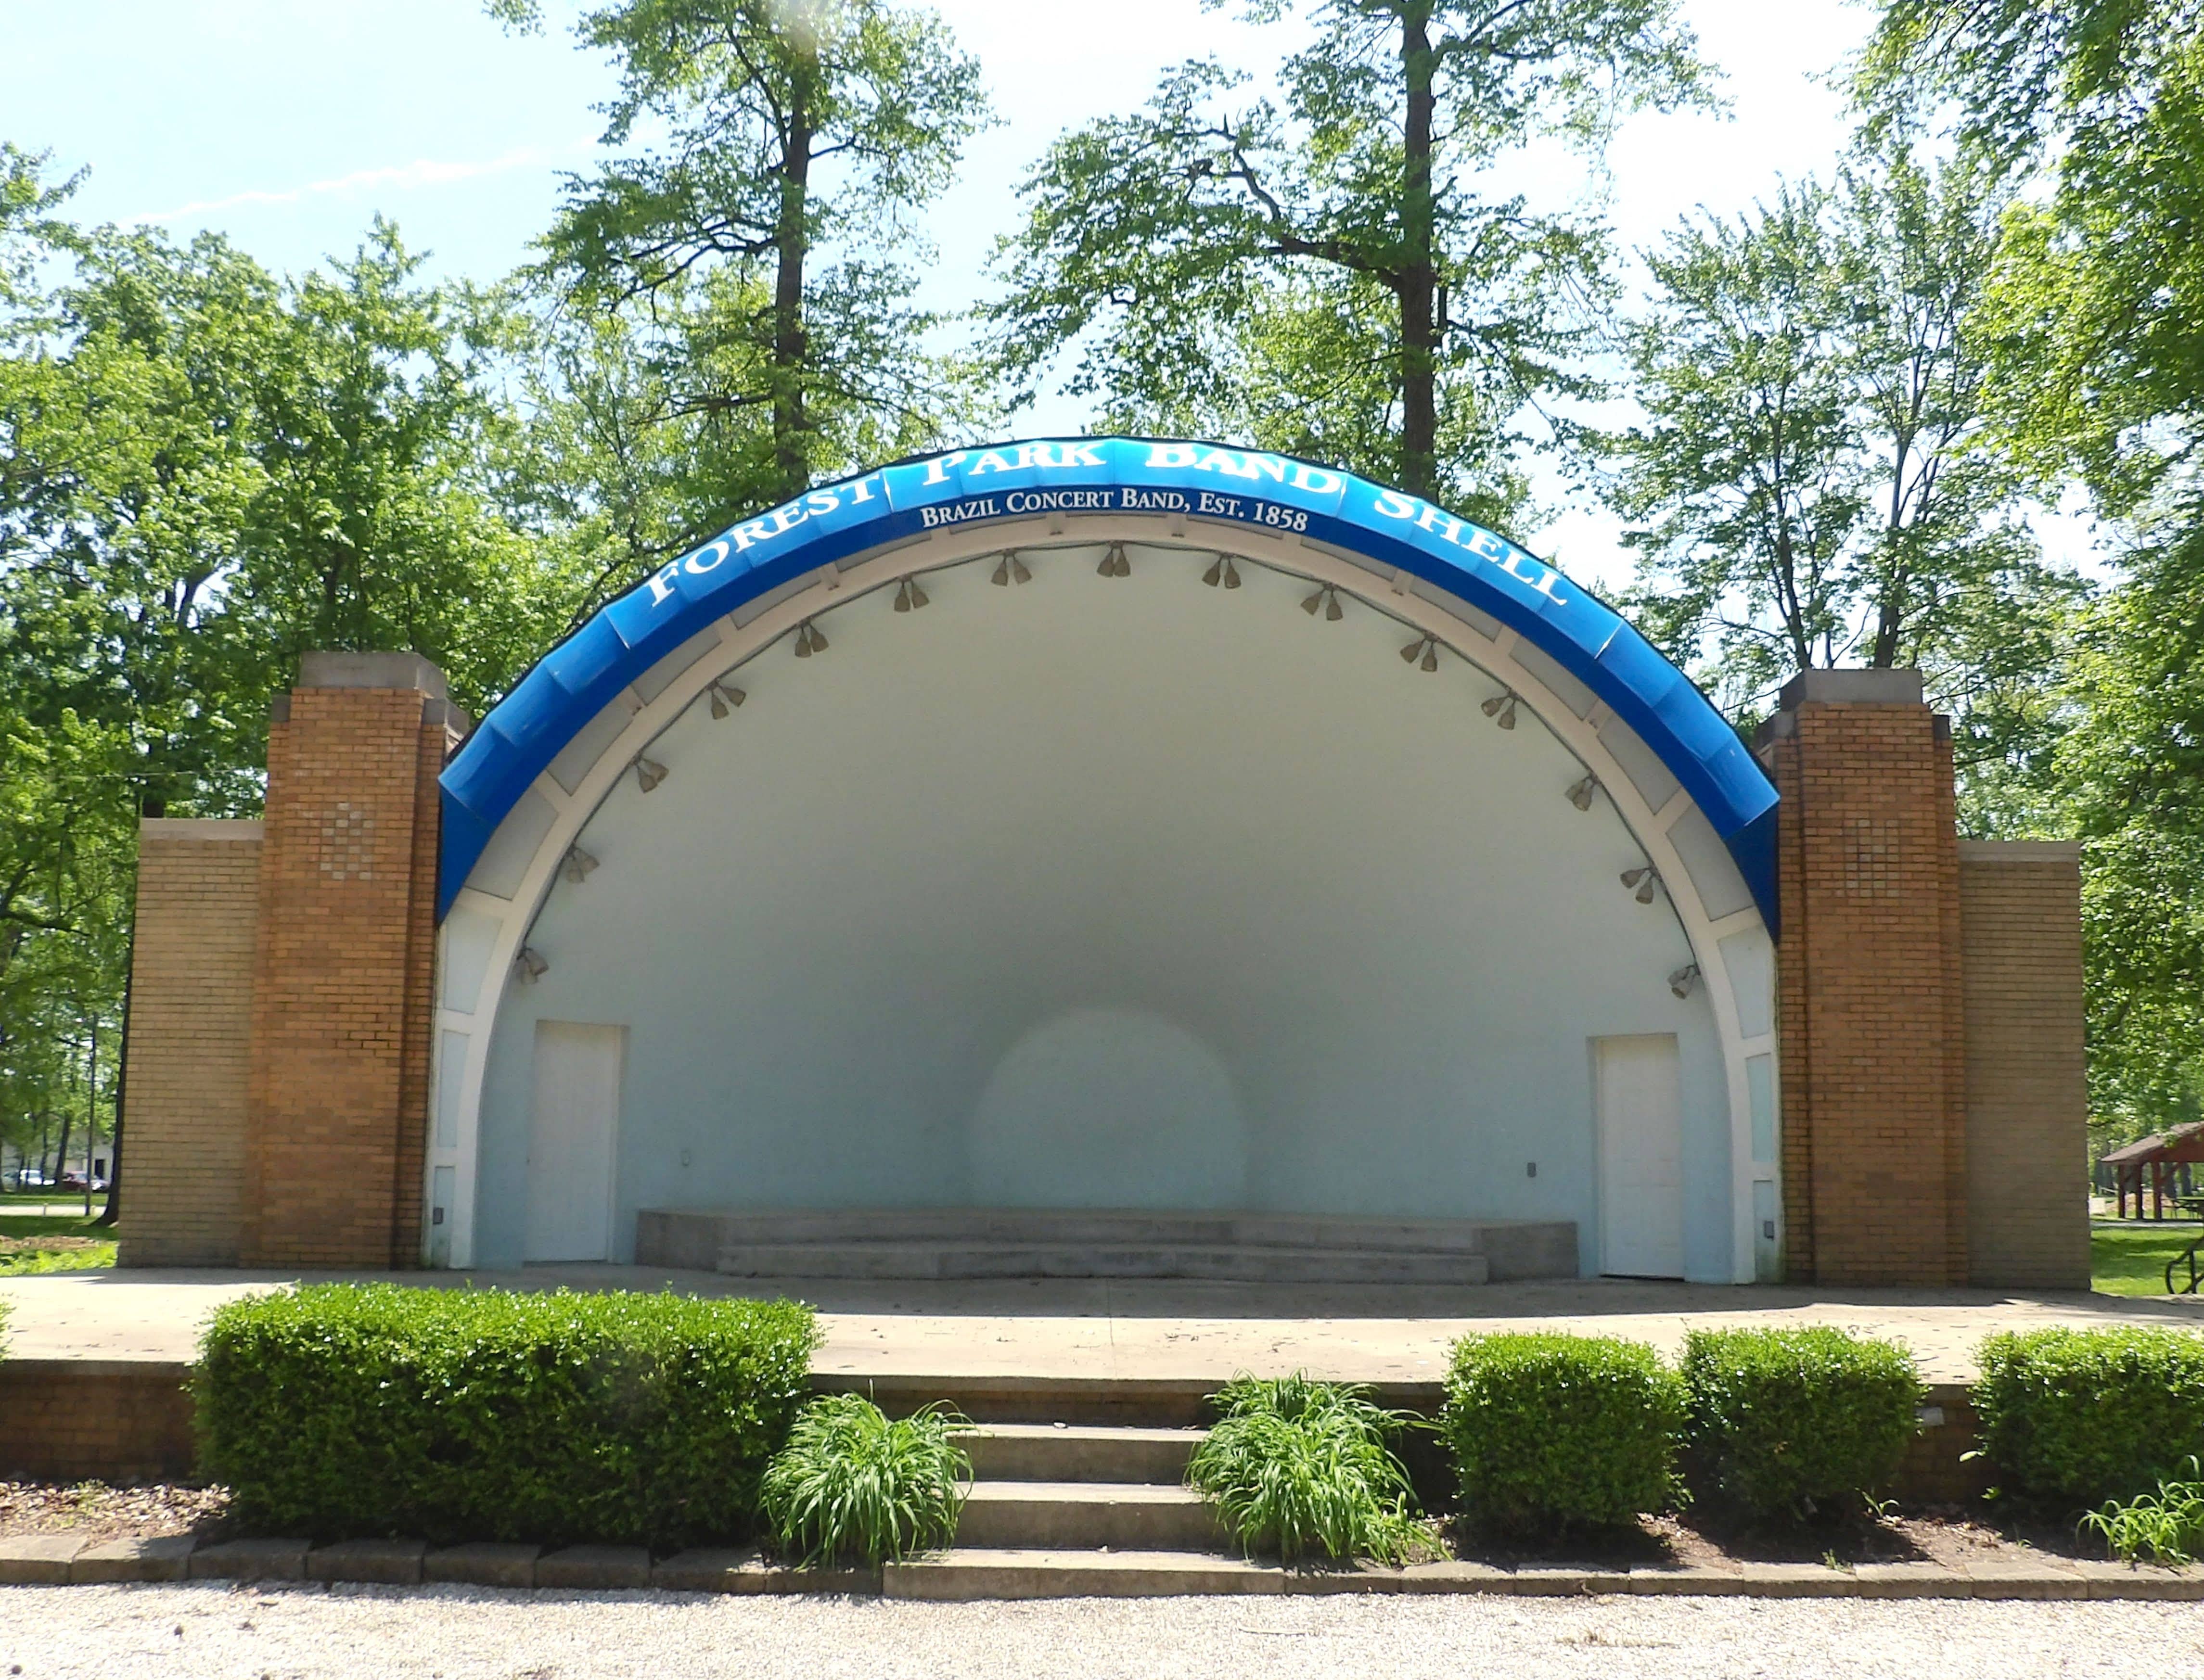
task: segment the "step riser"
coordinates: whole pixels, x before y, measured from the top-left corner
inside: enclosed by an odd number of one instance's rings
[[[736,1276],[874,1280],[1092,1279],[1155,1279],[1283,1283],[1347,1283],[1473,1287],[1487,1281],[1488,1264],[1482,1255],[1366,1253],[1225,1248],[1100,1249],[1027,1246],[970,1247],[860,1245],[847,1247],[809,1246],[733,1247],[720,1251],[715,1269]]]
[[[1063,1482],[1180,1485],[1196,1442],[1181,1436],[1162,1435],[1151,1439],[1098,1440],[1080,1439],[1010,1438],[981,1435],[963,1440],[977,1478],[992,1482]]]
[[[853,1392],[871,1396],[892,1416],[905,1416],[930,1402],[943,1401],[977,1423],[1197,1429],[1212,1421],[1206,1397],[1222,1385],[1222,1378],[1132,1379],[839,1373],[814,1372],[811,1387],[818,1393]],[[1445,1399],[1442,1384],[1433,1381],[1372,1384],[1373,1399],[1382,1406],[1436,1417]]]
[[[1034,1561],[992,1560],[985,1564],[964,1563],[952,1552],[941,1559],[915,1565],[891,1565],[886,1572],[886,1597],[948,1601],[1086,1597],[1134,1597],[1274,1594],[1283,1590],[1279,1571],[1217,1560],[1177,1559],[1122,1564],[1114,1560],[1085,1561],[1041,1554]]]
[[[957,1250],[1112,1249],[1151,1251],[1182,1249],[1320,1251],[1349,1256],[1482,1257],[1493,1280],[1577,1276],[1577,1227],[1570,1222],[1431,1221],[1236,1212],[1190,1213],[1108,1210],[893,1209],[872,1210],[645,1210],[638,1216],[637,1263],[647,1265],[711,1270],[726,1252],[797,1248]],[[932,1268],[913,1274],[803,1273],[811,1275],[994,1275],[991,1273],[945,1272]],[[1394,1281],[1382,1274],[1366,1281]]]
[[[953,1210],[877,1213],[674,1216],[718,1221],[722,1244],[746,1245],[868,1242],[927,1244],[1272,1246],[1385,1251],[1483,1253],[1487,1233],[1510,1228],[1469,1222],[1363,1222],[1295,1216],[1206,1216],[963,1213]]]
[[[1212,1552],[1225,1548],[1229,1541],[1207,1505],[1131,1503],[1117,1505],[1078,1503],[985,1501],[975,1500],[966,1504],[955,1540],[959,1547],[1056,1550],[1091,1549]]]

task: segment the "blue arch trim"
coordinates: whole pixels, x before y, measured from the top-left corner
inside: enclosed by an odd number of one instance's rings
[[[560,750],[629,683],[717,618],[813,569],[935,529],[1056,513],[1173,513],[1304,535],[1411,573],[1475,606],[1545,653],[1591,690],[1657,754],[1727,844],[1771,930],[1776,920],[1773,833],[1776,792],[1733,728],[1684,675],[1608,606],[1502,537],[1400,491],[1298,458],[1189,441],[1112,437],[1035,440],[921,457],[811,490],[668,563],[550,652],[488,716],[443,773],[439,915],[443,915],[499,824]]]

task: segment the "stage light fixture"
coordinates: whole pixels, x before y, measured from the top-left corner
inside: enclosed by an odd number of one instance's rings
[[[919,580],[915,577],[908,580],[910,603],[914,609],[921,609],[930,605],[930,598],[924,591]]]
[[[570,846],[564,861],[564,877],[570,884],[579,884],[599,866],[599,860],[577,845]]]
[[[1490,697],[1482,702],[1481,709],[1486,716],[1494,719],[1500,729],[1512,731],[1516,726],[1517,696],[1508,690]]]
[[[515,967],[519,971],[518,977],[524,984],[532,984],[540,979],[548,968],[548,961],[533,948],[524,945],[515,958]]]
[[[1221,554],[1203,575],[1201,582],[1209,586],[1234,589],[1241,588],[1241,581],[1232,557]]]
[[[1097,575],[1106,577],[1129,577],[1131,574],[1130,564],[1123,543],[1111,543],[1097,569]]]
[[[1624,887],[1635,889],[1633,896],[1639,904],[1650,904],[1653,902],[1658,882],[1657,873],[1649,865],[1634,867],[1621,873],[1620,878]]]
[[[714,679],[707,687],[711,716],[715,719],[726,719],[732,708],[740,707],[748,697],[744,690]]]
[[[1581,813],[1589,810],[1599,785],[1596,776],[1588,773],[1569,789],[1567,796],[1571,804]]]
[[[827,641],[810,621],[806,621],[799,626],[795,646],[795,656],[800,659],[811,657],[814,654],[826,651],[829,645]]]
[[[1301,604],[1304,611],[1313,617],[1321,610],[1326,622],[1340,622],[1343,618],[1343,610],[1336,584],[1320,584],[1316,592],[1305,599]]]
[[[912,610],[909,579],[905,578],[899,580],[892,609],[898,613],[906,613]]]
[[[1413,664],[1425,672],[1434,672],[1439,668],[1437,653],[1437,642],[1435,636],[1426,634],[1401,649],[1401,656],[1404,662]]]
[[[666,778],[668,772],[664,766],[639,754],[634,761],[641,790],[644,794],[655,790]]]
[[[1671,973],[1668,977],[1668,985],[1674,996],[1680,999],[1687,998],[1701,978],[1701,969],[1697,963],[1693,962]]]

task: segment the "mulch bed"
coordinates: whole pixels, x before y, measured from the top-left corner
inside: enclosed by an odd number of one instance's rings
[[[1498,1565],[1554,1565],[1616,1568],[1668,1566],[1734,1571],[1747,1562],[1822,1563],[1931,1562],[1953,1568],[1996,1560],[2026,1561],[2044,1557],[2101,1558],[2102,1546],[2067,1529],[2013,1517],[1993,1523],[1981,1511],[1947,1506],[1874,1518],[1864,1514],[1774,1529],[1742,1528],[1697,1515],[1643,1519],[1636,1529],[1569,1536],[1551,1546],[1532,1546],[1502,1536],[1463,1533],[1457,1526],[1449,1535],[1458,1557]],[[226,1488],[157,1483],[131,1486],[0,1482],[0,1536],[67,1532],[92,1540],[191,1533],[208,1541],[229,1537]]]
[[[1735,1569],[1748,1562],[1859,1564],[1926,1562],[1952,1568],[1994,1561],[2029,1561],[2043,1558],[2100,1559],[2106,1555],[2101,1541],[2010,1511],[1994,1516],[1982,1507],[1944,1506],[1893,1512],[1884,1517],[1846,1514],[1820,1521],[1756,1526],[1711,1513],[1642,1518],[1635,1529],[1572,1535],[1550,1544],[1532,1544],[1504,1535],[1464,1532],[1458,1523],[1449,1533],[1458,1557],[1496,1564]]]
[[[158,1483],[119,1486],[91,1481],[75,1485],[0,1480],[0,1536],[69,1533],[93,1541],[192,1533],[211,1538],[220,1530],[228,1500],[227,1489]]]
[[[47,1251],[68,1251],[86,1250],[112,1245],[116,1240],[113,1237],[96,1238],[61,1234],[16,1238],[0,1236],[0,1255]]]

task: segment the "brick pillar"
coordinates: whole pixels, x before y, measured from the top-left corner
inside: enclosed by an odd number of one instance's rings
[[[261,850],[258,821],[145,819],[140,822],[127,1069],[127,1171],[119,1222],[118,1266],[235,1264],[238,1252]]]
[[[464,721],[446,700],[443,676],[419,656],[397,654],[307,654],[298,687],[277,706],[270,728],[252,1005],[252,1057],[246,1102],[241,1264],[381,1268],[418,1264],[428,1102],[438,828],[437,777]]]
[[[1762,754],[1779,790],[1779,993],[1786,1271],[1792,1279],[1831,1284],[1951,1287],[1968,1282],[1964,1010],[1952,759],[1948,723],[1922,703],[1919,673],[1909,671],[1811,671],[1792,681],[1763,736]]]

